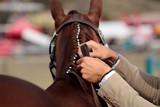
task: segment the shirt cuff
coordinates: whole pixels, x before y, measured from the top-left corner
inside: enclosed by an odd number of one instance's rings
[[[103,77],[99,84],[99,86],[102,86],[105,82],[106,81],[115,73],[115,70],[112,70],[112,71],[108,73],[108,74]]]
[[[118,53],[117,58],[117,59],[114,64],[113,63],[112,69],[115,69],[120,62],[120,55]]]

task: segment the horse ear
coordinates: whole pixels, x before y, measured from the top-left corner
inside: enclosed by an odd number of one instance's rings
[[[91,0],[89,13],[88,14],[89,19],[95,24],[95,26],[99,27],[97,26],[99,26],[99,22],[101,17],[102,11],[102,0]]]
[[[66,16],[64,12],[63,7],[60,1],[61,0],[51,0],[50,2],[51,12],[52,16],[55,21],[55,26],[57,27],[61,24],[65,17]]]

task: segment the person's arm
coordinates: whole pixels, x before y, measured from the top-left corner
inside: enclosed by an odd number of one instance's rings
[[[83,57],[77,61],[77,69],[79,69],[82,74],[83,79],[87,80],[88,82],[95,83],[99,83],[100,85],[100,89],[98,89],[98,94],[107,102],[111,105],[114,105],[114,107],[155,107],[154,105],[141,97],[126,81],[124,81],[122,77],[106,64],[101,60],[97,58],[87,57]]]
[[[115,107],[157,107],[143,98],[124,80],[123,79],[118,73],[114,73],[112,76],[105,81],[98,91],[98,94],[108,103],[112,106]]]
[[[153,77],[155,76],[148,75],[143,72],[139,72],[138,68],[133,65],[123,57],[121,55],[120,58],[120,62],[117,66],[114,66],[117,72],[133,87],[138,93],[149,101],[157,105],[160,105],[160,79],[157,77]],[[88,41],[90,42],[86,42],[86,43],[89,48],[90,52],[90,56],[93,57],[98,58],[102,60],[109,60],[114,63],[117,59],[117,55],[118,55],[114,50],[107,48],[93,41]],[[79,48],[78,54],[80,55],[80,58],[82,55]]]
[[[119,75],[120,74],[128,83],[129,84],[142,96],[149,101],[157,105],[160,105],[160,78],[155,76],[150,75],[146,74],[148,73],[142,72],[137,68],[139,67],[137,67],[132,64],[125,58],[121,55],[120,56],[120,62],[115,68],[115,69]]]

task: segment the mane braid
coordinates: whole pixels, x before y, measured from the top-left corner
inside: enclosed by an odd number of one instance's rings
[[[74,38],[72,39],[73,43],[73,47],[74,45],[73,53],[70,60],[71,60],[71,63],[68,65],[69,67],[68,66],[66,72],[67,74],[71,72],[71,70],[76,71],[75,66],[76,68],[76,61],[78,58],[77,52],[78,48],[76,47],[80,46],[80,41],[79,36],[81,31],[80,24],[78,23],[76,23],[77,28],[76,32],[77,31],[76,35],[72,37]],[[74,31],[74,29],[73,31],[72,33],[75,34],[73,33]],[[73,25],[73,27],[74,27],[74,26]],[[75,41],[75,39],[76,39],[76,40]],[[75,44],[75,42],[76,42],[76,43]]]
[[[76,71],[76,60],[79,58],[77,54],[78,48],[79,45],[80,47],[80,44],[85,42],[93,38],[90,36],[94,36],[90,34],[88,30],[90,29],[83,28],[85,27],[79,23],[75,22],[77,23],[74,23],[72,27],[73,27],[73,29],[71,33],[71,42],[73,46],[73,50],[72,52],[73,54],[71,56],[70,62],[66,68],[65,67],[65,71],[67,74],[71,72],[72,70],[73,72]],[[95,37],[97,37],[96,35]]]
[[[72,33],[73,34],[72,38],[73,37],[71,42],[74,43],[72,45],[74,46],[73,51],[73,53],[71,57],[71,62],[66,69],[67,69],[66,72],[66,74],[71,74],[75,76],[78,80],[80,84],[80,85],[84,91],[85,92],[87,93],[88,88],[87,87],[89,84],[83,81],[83,80],[79,75],[76,68],[76,60],[79,58],[77,54],[78,46],[80,46],[81,43],[83,43],[80,38],[81,28],[80,24],[79,23],[75,23],[73,27],[76,28],[77,26],[77,29],[74,29]],[[74,35],[75,34],[77,35]]]

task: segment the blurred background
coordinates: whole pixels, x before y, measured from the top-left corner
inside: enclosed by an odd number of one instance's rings
[[[52,33],[54,32],[54,21],[50,13],[50,4],[49,0],[0,0],[0,74],[14,76],[26,80],[35,84],[44,89],[48,87],[53,81],[48,67],[49,61],[48,49]],[[106,41],[110,46],[110,47],[123,55],[134,64],[144,71],[152,75],[160,75],[160,0],[103,0],[103,11],[101,20],[100,24],[100,28],[104,35]],[[83,13],[87,13],[89,9],[90,0],[61,0],[63,4],[64,9],[66,13],[73,9],[75,9]]]

